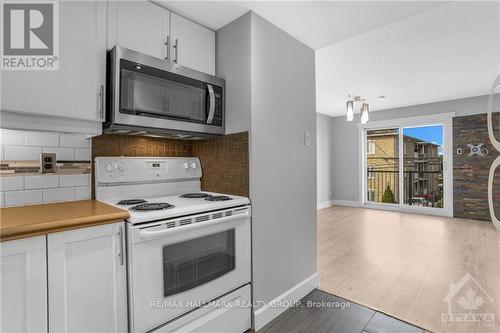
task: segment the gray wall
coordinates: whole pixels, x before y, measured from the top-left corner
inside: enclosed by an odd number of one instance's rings
[[[315,82],[315,60],[314,51],[274,26],[257,15],[252,14],[252,104],[250,190],[253,206],[254,222],[254,291],[255,299],[269,301],[316,272],[316,143]],[[304,131],[308,131],[313,139],[310,147],[304,147]]]
[[[344,116],[338,117],[327,117],[318,114],[317,118],[318,120],[318,139],[326,137],[327,141],[320,144],[323,148],[333,155],[333,161],[329,164],[330,171],[328,175],[329,179],[321,173],[319,176],[318,183],[328,183],[332,191],[331,199],[339,200],[360,201],[359,188],[359,166],[361,159],[359,148],[358,126],[359,120],[359,115],[356,116],[353,122],[347,122]],[[455,112],[457,116],[462,116],[487,112],[487,96],[474,97],[406,107],[370,112],[370,121],[383,120],[450,112]],[[329,128],[332,132],[328,137],[322,131],[323,128]],[[318,203],[326,201],[325,197],[318,194]],[[324,163],[322,157],[318,155],[318,163]],[[320,122],[327,124],[319,125]]]
[[[217,55],[225,60],[218,65],[217,75],[228,78],[241,75],[238,81],[228,79],[227,113],[231,131],[250,128],[250,194],[253,216],[253,284],[254,300],[269,302],[316,272],[316,139],[315,86],[315,62],[314,51],[255,14],[249,13],[217,31]],[[304,131],[311,133],[312,143],[308,148],[304,146]],[[247,82],[250,82],[250,101],[245,95],[249,93]],[[250,49],[250,63],[245,53]]]
[[[332,180],[334,164],[336,161],[335,156],[331,150],[331,146],[334,141],[333,121],[331,117],[318,113],[317,116],[317,198],[318,204],[325,203],[332,199],[334,182]]]
[[[250,24],[251,22],[251,13],[249,12],[236,20],[223,27],[216,32],[216,71],[218,76],[225,78],[226,82],[226,133],[230,134],[242,132],[250,130],[251,86],[250,76],[251,64],[250,40],[251,36]]]

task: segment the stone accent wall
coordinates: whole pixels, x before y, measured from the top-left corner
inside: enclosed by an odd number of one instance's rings
[[[454,154],[453,158],[454,198],[454,217],[489,221],[491,220],[488,206],[488,177],[490,167],[493,161],[499,154],[491,144],[488,134],[487,125],[487,118],[486,114],[478,114],[469,116],[455,117],[453,120],[453,142]],[[500,168],[498,168],[495,174],[494,185],[494,196],[496,217],[500,217]],[[470,148],[466,145],[469,143],[475,144],[482,143],[489,152],[486,157],[469,157]],[[500,139],[500,112],[494,115],[494,131],[499,134],[497,139]],[[463,152],[461,155],[457,154],[457,148],[461,148]]]
[[[202,183],[202,190],[245,196],[249,196],[249,183],[248,132],[229,135],[223,136],[208,140],[193,141],[162,138],[156,138],[141,136],[133,136],[105,134],[92,139],[92,161],[99,156],[140,156],[163,157],[200,157],[203,172]]]

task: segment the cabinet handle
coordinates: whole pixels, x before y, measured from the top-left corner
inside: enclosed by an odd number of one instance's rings
[[[171,61],[177,64],[178,62],[178,39],[175,39],[175,43],[174,43],[173,47],[175,50],[174,55],[175,53],[175,58]]]
[[[100,120],[104,120],[104,85],[100,85],[99,90],[99,118]]]
[[[123,227],[121,226],[119,226],[118,237],[119,235],[119,249],[120,265],[124,265],[124,256],[123,249],[124,251],[123,242]]]
[[[168,35],[165,43],[164,44],[166,47],[166,53],[167,53],[165,58],[164,59],[168,61],[169,61],[170,57],[170,46],[169,48],[170,42],[170,36]]]

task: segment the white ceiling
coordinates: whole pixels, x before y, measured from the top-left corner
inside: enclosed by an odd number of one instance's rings
[[[499,18],[500,10],[498,2],[456,2],[445,4],[414,16],[316,51],[317,111],[329,115],[345,115],[345,102],[349,93],[367,97],[371,111],[481,95],[487,94],[494,78],[500,69],[500,22]],[[382,101],[376,100],[378,95],[387,95],[386,99]]]
[[[204,25],[215,31],[250,10],[255,12],[313,49],[321,48],[416,14],[439,5],[439,2],[395,1],[378,2],[344,1],[175,1],[155,0],[155,2],[179,14]]]

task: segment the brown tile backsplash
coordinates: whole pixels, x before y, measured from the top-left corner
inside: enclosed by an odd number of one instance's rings
[[[248,132],[223,136],[208,140],[194,141],[159,138],[105,134],[92,139],[92,161],[99,156],[134,156],[169,157],[187,157],[194,156],[200,158],[203,170],[202,189],[206,191],[219,192],[237,195],[248,196],[249,190],[248,141]]]
[[[248,142],[248,132],[219,137],[211,140],[197,141],[193,142],[193,155],[200,158],[203,170],[202,187],[205,191],[210,191],[244,196],[249,197],[249,165]]]
[[[488,134],[486,113],[468,116],[456,117],[453,120],[453,142],[454,154],[453,158],[454,216],[461,218],[484,220],[488,221],[491,220],[488,206],[488,180],[490,167],[493,161],[499,154],[491,144]],[[494,177],[494,191],[495,211],[497,216],[500,216],[500,168],[498,168]],[[472,156],[468,156],[470,150],[468,143],[475,144],[483,143],[483,147],[488,150],[488,155],[484,157]],[[494,113],[494,132],[500,134],[500,113]],[[457,154],[457,148],[462,148],[463,154]]]

